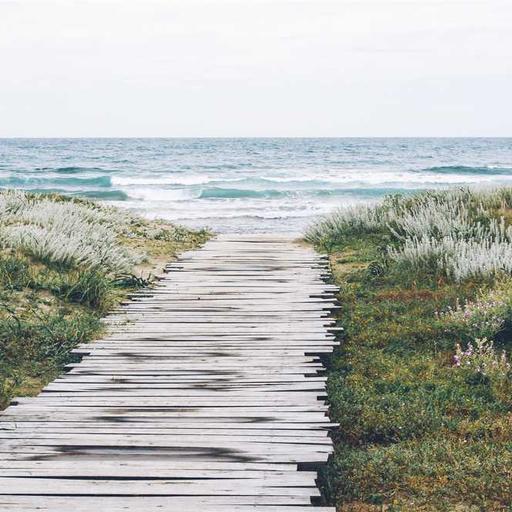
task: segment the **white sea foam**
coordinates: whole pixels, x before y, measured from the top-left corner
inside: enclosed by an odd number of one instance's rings
[[[134,199],[143,200],[149,202],[148,207],[151,202],[157,201],[168,202],[177,202],[188,201],[199,197],[198,193],[192,190],[183,188],[177,189],[142,188],[130,190],[129,196]]]
[[[413,188],[426,185],[441,185],[464,184],[471,182],[491,183],[512,182],[512,176],[500,175],[472,175],[470,181],[467,174],[445,174],[433,172],[420,173],[411,171],[398,172],[375,169],[348,169],[336,174],[322,173],[297,176],[292,173],[290,177],[274,176],[265,175],[258,180],[272,183],[293,185],[295,183],[305,185],[309,183],[324,183],[347,188],[354,187],[365,187],[376,186],[385,187],[394,186],[408,188]]]
[[[112,177],[112,184],[115,186],[131,186],[142,185],[146,186],[155,185],[199,185],[208,183],[213,180],[207,175],[187,175],[174,175],[170,176],[160,175],[149,175],[141,177],[127,176],[116,176]]]

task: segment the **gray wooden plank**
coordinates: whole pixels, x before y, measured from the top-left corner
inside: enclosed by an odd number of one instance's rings
[[[42,511],[47,512],[92,512],[104,511],[115,512],[160,512],[164,511],[213,512],[335,512],[335,508],[318,507],[312,508],[308,499],[303,497],[267,497],[263,496],[255,497],[244,496],[236,497],[207,497],[203,498],[134,496],[129,498],[104,496],[100,497],[68,496],[64,497],[54,496],[45,496],[44,502],[40,496],[17,496],[7,495],[0,497],[0,510],[17,512],[21,511],[26,512]]]

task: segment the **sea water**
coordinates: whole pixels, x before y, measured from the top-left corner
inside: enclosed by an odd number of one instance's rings
[[[193,227],[207,226],[221,232],[299,232],[316,218],[340,206],[373,201],[391,193],[410,193],[417,190],[465,186],[487,187],[504,184],[512,185],[512,138],[451,139],[403,138],[326,138],[182,139],[143,138],[139,139],[0,139],[0,188],[18,188],[38,192],[52,191],[104,201],[152,217],[161,217]]]

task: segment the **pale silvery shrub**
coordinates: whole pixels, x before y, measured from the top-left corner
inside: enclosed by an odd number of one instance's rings
[[[487,216],[486,212],[489,208],[512,207],[512,189],[502,188],[477,191],[467,188],[453,190],[429,191],[410,196],[395,195],[386,197],[382,202],[372,205],[363,205],[342,207],[321,219],[308,229],[306,236],[312,238],[321,238],[326,236],[361,231],[371,232],[388,226],[398,238],[430,235],[437,237],[456,233],[471,234],[477,228],[479,215]]]
[[[319,243],[323,240],[331,237],[336,238],[343,234],[351,234],[377,231],[386,227],[387,217],[385,212],[377,206],[367,205],[357,205],[339,208],[331,214],[319,220],[308,228],[305,235],[305,239],[312,243]]]
[[[0,193],[0,222],[4,222],[9,216],[23,210],[27,207],[28,201],[27,195],[24,192],[16,190],[9,190],[4,192]]]
[[[393,247],[388,247],[388,256],[393,260],[399,263],[404,263],[409,265],[417,270],[424,269],[429,269],[433,271],[445,270],[447,258],[455,252],[457,240],[447,237],[439,241],[433,237],[426,236],[419,238],[406,238],[401,246],[397,248]]]
[[[19,191],[8,191],[0,194],[0,247],[17,249],[44,261],[62,264],[100,267],[109,272],[128,271],[133,265],[141,260],[141,256],[122,247],[118,242],[119,236],[130,232],[130,225],[133,219],[130,214],[106,207],[98,207],[93,203],[78,201],[61,201],[43,196],[35,197]]]
[[[512,274],[512,227],[506,225],[504,218],[489,218],[489,204],[497,208],[504,197],[509,197],[502,191],[492,191],[475,193],[465,190],[440,193],[426,194],[411,206],[398,208],[397,215],[390,225],[390,229],[397,239],[402,240],[402,245],[397,248],[389,248],[389,256],[396,261],[405,262],[417,269],[428,269],[443,273],[458,282],[469,277],[496,275],[503,272]],[[482,221],[487,216],[487,222]]]
[[[512,207],[512,187],[479,191],[466,188],[446,191],[431,191],[410,196],[389,196],[382,202],[376,205],[341,208],[310,227],[306,234],[306,240],[319,244],[331,243],[342,239],[344,235],[353,235],[380,232],[387,232],[397,241],[397,245],[388,248],[389,258],[400,263],[405,263],[415,269],[443,273],[449,278],[460,281],[470,277],[496,275],[503,272],[512,274],[512,226],[508,226],[504,218],[493,217],[496,211]]]
[[[439,240],[445,237],[464,239],[470,239],[485,240],[489,238],[500,241],[505,240],[512,241],[512,227],[506,226],[504,218],[490,218],[487,210],[480,204],[468,199],[462,199],[458,193],[446,192],[445,197],[437,195],[426,194],[411,206],[401,206],[395,209],[393,219],[389,224],[389,228],[397,239],[432,237]],[[489,219],[486,223],[482,224],[480,217]]]
[[[508,241],[503,240],[499,241],[493,240],[489,235],[487,239],[459,239],[455,236],[447,236],[439,240],[429,237],[406,239],[400,248],[389,248],[388,253],[391,259],[400,263],[405,263],[418,270],[425,269],[442,272],[457,282],[469,277],[495,275],[502,273],[512,274],[512,244]]]
[[[483,240],[458,241],[453,252],[444,256],[446,273],[457,281],[470,277],[497,275],[501,273],[512,274],[512,244],[508,241],[495,241],[491,239]]]
[[[395,213],[393,221],[389,223],[389,228],[394,235],[399,239],[416,238],[428,236],[437,238],[455,234],[464,237],[470,234],[473,228],[470,218],[470,214],[468,210],[461,201],[447,202],[432,201],[420,203],[411,207]]]
[[[76,231],[67,231],[57,224],[46,227],[30,224],[8,226],[0,230],[0,245],[18,249],[40,260],[69,266],[76,265],[102,267],[110,271],[128,271],[138,259],[129,253],[117,243],[116,237],[106,229],[91,224],[79,225],[75,223]]]

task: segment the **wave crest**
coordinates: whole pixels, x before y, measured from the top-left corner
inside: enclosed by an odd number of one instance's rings
[[[474,167],[462,165],[454,165],[450,166],[439,166],[422,169],[417,172],[429,172],[443,174],[467,174],[508,175],[512,175],[512,168],[505,167],[481,166]]]

